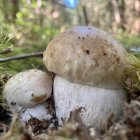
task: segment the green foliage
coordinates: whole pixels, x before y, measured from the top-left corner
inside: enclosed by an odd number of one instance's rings
[[[10,42],[10,38],[2,33],[2,32],[1,30],[0,37],[0,53],[3,53],[1,52],[5,50],[3,49],[10,48],[12,47],[12,44]]]
[[[125,34],[120,34],[116,36],[117,39],[127,48],[128,48],[136,46],[140,46],[140,36],[137,36]]]
[[[3,8],[3,14],[1,11],[0,14],[4,16],[4,15],[8,13],[8,17],[7,18],[3,18],[3,21],[1,21],[1,27],[4,33],[8,36],[13,36],[12,40],[11,38],[11,42],[12,42],[14,47],[12,52],[7,54],[1,55],[1,57],[5,57],[18,55],[26,53],[30,53],[40,51],[44,51],[46,48],[49,41],[58,33],[59,33],[60,29],[52,23],[46,18],[45,20],[44,14],[42,18],[42,16],[37,6],[37,5],[36,1],[32,1],[29,5],[27,2],[21,1],[20,1],[18,6],[20,10],[17,11],[16,16],[16,17],[13,24],[13,20],[6,19],[8,18],[12,19],[11,18],[13,13],[11,6],[12,7],[11,3],[3,2],[5,3],[2,3],[7,5],[7,9],[9,9],[10,10],[6,12]],[[27,60],[18,60],[11,62],[6,62],[4,65],[13,71],[19,72],[20,71],[36,67],[39,68],[44,68],[43,65],[42,60],[39,58],[31,58]],[[4,48],[8,47],[9,45],[8,46],[9,41],[7,39],[7,43],[2,43],[5,45]],[[42,10],[46,9],[45,5],[43,1],[42,8]],[[8,24],[7,20],[9,20]]]

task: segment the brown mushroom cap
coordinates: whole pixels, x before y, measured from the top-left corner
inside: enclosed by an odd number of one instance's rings
[[[125,54],[125,50],[122,45],[118,42],[109,34],[99,29],[92,27],[86,27],[78,26],[64,32],[59,35],[50,42],[44,53],[44,55],[43,60],[48,70],[72,82],[73,82],[86,85],[107,88],[122,88],[123,86],[123,82],[125,78],[124,74]]]

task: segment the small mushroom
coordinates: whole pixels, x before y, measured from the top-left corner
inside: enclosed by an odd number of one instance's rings
[[[124,81],[126,77],[125,74],[125,50],[122,45],[118,42],[109,34],[99,29],[92,27],[75,27],[62,33],[52,40],[49,44],[44,53],[43,59],[44,63],[49,71],[56,74],[54,81],[53,90],[56,112],[56,114],[59,120],[59,124],[62,126],[63,120],[69,120],[70,114],[76,110],[81,108],[80,116],[84,124],[91,127],[94,126],[100,129],[104,127],[108,118],[110,114],[114,114],[115,117],[119,117],[122,112],[122,107],[124,102],[127,101],[128,96],[123,86]]]
[[[46,100],[51,96],[52,88],[52,77],[48,74],[46,74],[46,73],[36,69],[31,69],[17,74],[10,79],[8,80],[9,81],[5,84],[3,92],[3,96],[7,102],[7,103],[11,109],[13,111],[19,114],[20,117],[22,122],[27,122],[30,118],[34,117],[40,120],[43,119],[49,119],[51,116],[47,110],[48,104]]]

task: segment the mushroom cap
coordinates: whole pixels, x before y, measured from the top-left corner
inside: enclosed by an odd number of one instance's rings
[[[44,101],[50,97],[52,90],[52,77],[48,74],[39,70],[35,69],[31,69],[17,74],[10,79],[8,81],[5,85],[4,88],[3,92],[3,96],[6,100],[9,106],[14,110],[21,110],[21,108],[26,107],[30,107],[35,105],[39,103]]]
[[[93,27],[77,26],[60,34],[50,42],[43,55],[43,59],[44,63],[49,71],[53,72],[58,75],[72,82],[74,82],[80,84],[105,88],[122,88],[123,86],[123,82],[125,79],[125,70],[124,66],[125,62],[125,50],[122,45],[118,42],[109,34],[97,28]]]

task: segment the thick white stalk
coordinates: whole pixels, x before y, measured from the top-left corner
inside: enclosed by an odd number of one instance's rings
[[[59,125],[62,125],[62,120],[68,120],[70,115],[70,112],[76,110],[74,109],[83,108],[80,114],[80,116],[84,124],[91,127],[95,126],[97,128],[103,128],[105,125],[106,121],[110,115],[110,114],[114,113],[115,117],[119,117],[122,113],[123,102],[127,101],[127,94],[125,90],[123,89],[107,89],[94,87],[76,84],[68,81],[63,78],[59,76],[56,76],[54,82],[54,97],[56,110],[56,114],[59,120]]]
[[[32,117],[33,119],[33,117],[38,119],[39,120],[50,120],[52,116],[49,112],[47,108],[48,108],[48,104],[46,100],[45,102],[41,103],[29,108],[24,108],[20,111],[22,112],[19,112],[19,117],[21,121],[21,122],[25,123],[28,122]]]

